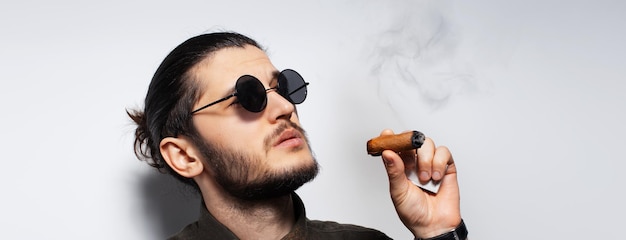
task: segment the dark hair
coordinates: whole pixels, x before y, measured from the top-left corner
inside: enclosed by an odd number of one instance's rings
[[[190,71],[194,66],[217,51],[229,47],[243,47],[250,45],[262,49],[255,41],[241,34],[230,32],[220,32],[200,35],[191,38],[180,44],[169,53],[157,69],[150,83],[144,104],[144,110],[131,110],[126,112],[137,125],[135,132],[134,150],[137,157],[163,173],[168,173],[199,191],[197,184],[191,179],[179,175],[165,162],[160,152],[159,142],[166,137],[189,136],[195,132],[190,113],[195,102],[199,99],[201,92],[201,86],[194,80]]]

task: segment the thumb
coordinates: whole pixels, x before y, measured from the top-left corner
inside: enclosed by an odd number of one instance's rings
[[[410,183],[405,173],[404,163],[401,157],[396,153],[390,150],[385,150],[382,154],[382,158],[385,165],[389,180],[390,192],[392,199],[400,200],[401,199],[405,199],[409,191]]]

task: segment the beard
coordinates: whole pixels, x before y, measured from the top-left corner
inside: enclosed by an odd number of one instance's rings
[[[290,194],[306,183],[310,181],[316,177],[319,171],[319,166],[313,155],[309,164],[288,169],[271,169],[263,168],[263,160],[257,155],[249,154],[224,146],[220,146],[212,144],[195,134],[193,138],[194,143],[198,148],[202,155],[208,168],[212,171],[218,184],[228,193],[233,196],[242,200],[251,201],[270,199]],[[310,146],[304,130],[299,126],[291,122],[280,125],[272,134],[265,139],[266,149],[269,149],[268,140],[276,137],[289,127],[292,127],[301,132],[304,139],[310,152]],[[250,180],[251,171],[261,171],[259,172],[253,172],[256,177]]]

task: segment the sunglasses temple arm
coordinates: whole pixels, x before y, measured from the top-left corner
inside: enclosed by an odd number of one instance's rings
[[[234,96],[236,96],[236,94],[232,94],[228,96],[211,103],[210,103],[195,110],[191,112],[192,115],[199,111],[200,111],[211,106],[224,101],[229,99],[230,98]]]

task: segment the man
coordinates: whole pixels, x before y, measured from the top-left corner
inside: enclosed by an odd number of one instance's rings
[[[203,208],[199,221],[189,225],[170,239],[389,239],[386,235],[376,230],[353,225],[307,220],[302,202],[294,191],[315,177],[318,171],[317,161],[313,157],[304,131],[300,125],[295,105],[306,99],[307,84],[297,72],[290,70],[277,71],[261,47],[254,40],[237,33],[221,32],[196,36],[182,43],[167,56],[157,70],[149,86],[144,110],[129,112],[130,117],[137,123],[135,149],[138,156],[160,170],[168,173],[199,190],[202,197]],[[450,153],[446,147],[436,147],[430,138],[418,151],[397,153],[389,150],[383,151],[382,158],[389,176],[391,196],[399,217],[416,238],[457,239],[455,235],[466,235],[459,208],[459,192],[456,177],[456,169]],[[438,194],[428,193],[415,186],[405,175],[404,161],[413,161],[417,158],[420,181],[443,180]],[[389,129],[381,134],[393,134]]]

